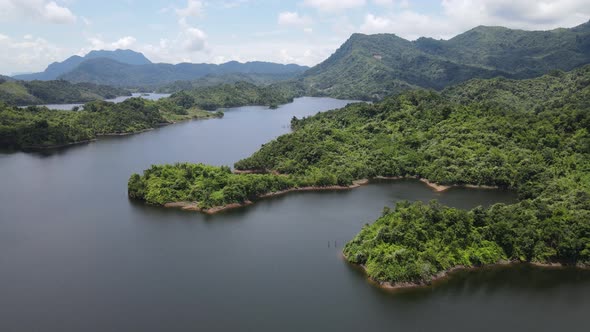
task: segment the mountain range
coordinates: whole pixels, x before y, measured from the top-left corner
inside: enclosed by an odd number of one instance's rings
[[[308,67],[291,64],[286,65],[267,62],[251,62],[243,63],[232,61],[218,65],[214,64],[203,64],[181,63],[176,65],[161,63],[153,63],[141,53],[130,50],[122,50],[108,51],[102,50],[100,51],[92,51],[83,57],[75,55],[62,62],[57,62],[50,64],[44,72],[14,76],[15,79],[28,81],[35,80],[66,80],[74,83],[85,82],[108,85],[134,87],[157,86],[183,80],[188,81],[195,80],[210,75],[248,74],[281,75],[282,78],[291,78],[305,71]]]
[[[35,80],[41,80],[45,81],[58,79],[62,75],[74,69],[85,61],[95,59],[109,59],[131,65],[142,65],[151,64],[151,61],[146,58],[143,54],[129,50],[121,50],[119,49],[114,51],[96,50],[90,52],[83,57],[76,55],[70,57],[62,62],[55,62],[49,65],[45,71],[38,73],[25,74],[12,76],[16,79],[28,81]]]
[[[387,95],[414,88],[426,88],[440,90],[447,86],[466,81],[473,78],[489,78],[499,76],[518,79],[536,77],[556,69],[569,70],[590,62],[590,21],[574,28],[566,29],[562,28],[548,31],[527,31],[496,27],[479,26],[448,40],[437,40],[430,38],[420,38],[414,41],[409,41],[392,34],[378,34],[372,35],[354,34],[332,55],[325,61],[305,72],[301,79],[313,93],[342,98],[371,99],[380,99]]]
[[[368,35],[355,33],[326,60],[312,68],[291,64],[287,65],[265,62],[253,62],[241,63],[234,61],[218,65],[185,63],[175,64],[153,63],[140,53],[129,50],[103,51],[93,51],[83,57],[73,56],[62,62],[53,63],[42,73],[14,76],[22,80],[46,80],[59,79],[77,83],[82,82],[123,87],[159,88],[171,92],[193,87],[245,81],[257,84],[265,84],[283,80],[291,80],[305,89],[307,95],[321,95],[349,99],[378,100],[386,96],[410,89],[421,88],[440,90],[446,87],[475,78],[485,78],[502,77],[516,79],[537,77],[557,69],[566,71],[590,63],[590,21],[573,28],[561,28],[548,31],[527,31],[499,27],[479,26],[447,40],[438,40],[422,37],[412,42],[392,34],[382,34]]]

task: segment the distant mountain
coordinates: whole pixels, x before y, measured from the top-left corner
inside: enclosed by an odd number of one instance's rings
[[[539,76],[555,69],[570,70],[590,62],[590,21],[577,27],[569,29],[557,29],[549,31],[535,31],[513,30],[508,28],[479,26],[449,40],[437,40],[430,38],[421,38],[415,41],[409,41],[392,34],[380,34],[372,35],[354,34],[329,58],[306,72],[302,79],[306,86],[320,94],[344,98],[379,99],[390,94],[417,87],[439,89],[474,78],[489,78],[497,76],[520,79]]]
[[[19,75],[14,76],[15,79],[31,81],[29,80],[55,80],[61,75],[74,69],[86,60],[97,59],[110,59],[121,63],[133,65],[140,65],[151,64],[151,61],[146,58],[142,53],[135,52],[131,50],[121,50],[120,49],[113,51],[106,51],[104,50],[92,51],[83,57],[75,55],[70,57],[62,62],[55,62],[49,65],[45,71],[40,73],[36,73]]]
[[[11,77],[6,76],[2,75],[0,75],[0,83],[3,83],[9,81],[13,81],[15,80]]]
[[[212,64],[199,64],[183,63],[175,65],[159,63],[155,64],[132,65],[105,58],[97,58],[84,61],[74,69],[58,77],[71,82],[87,82],[117,86],[149,87],[155,87],[178,81],[191,81],[210,75],[245,74],[284,75],[294,76],[303,73],[308,67],[291,64],[287,65],[264,62],[254,62],[240,63],[234,61],[218,65]]]
[[[94,100],[110,99],[119,96],[126,96],[131,95],[128,91],[123,89],[89,83],[83,83],[73,84],[69,82],[61,80],[43,81],[17,81],[13,79],[4,81],[0,78],[0,101],[8,104],[15,105],[53,104],[86,102]]]
[[[288,81],[297,77],[302,72],[298,71],[295,71],[290,73],[272,74],[246,73],[233,73],[217,75],[208,75],[196,80],[188,81],[181,80],[161,86],[156,89],[156,92],[161,93],[173,93],[185,90],[189,90],[200,87],[207,87],[225,84],[229,84],[241,82],[255,84],[253,85],[264,86],[283,81]]]

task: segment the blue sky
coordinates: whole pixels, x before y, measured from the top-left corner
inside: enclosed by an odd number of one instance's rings
[[[116,1],[54,0],[0,0],[0,47],[4,50],[0,55],[0,73],[7,74],[22,72],[41,71],[52,61],[61,61],[73,54],[83,55],[94,49],[128,48],[142,52],[153,61],[173,63],[184,62],[208,62],[219,63],[231,60],[246,61],[256,60],[313,65],[325,59],[354,32],[371,33],[388,32],[412,40],[422,36],[447,39],[478,25],[497,25],[526,29],[550,29],[558,27],[571,27],[590,20],[590,0],[531,1],[485,0],[476,1],[456,0],[298,0],[279,1],[259,0],[223,0],[219,1],[195,0],[159,1],[121,0]]]

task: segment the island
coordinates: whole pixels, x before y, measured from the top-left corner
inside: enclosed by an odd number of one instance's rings
[[[68,111],[51,110],[42,106],[31,106],[24,108],[19,108],[3,100],[0,92],[0,148],[21,149],[21,150],[53,148],[92,141],[100,136],[113,135],[125,135],[143,132],[161,126],[192,119],[206,119],[223,117],[222,108],[256,105],[267,106],[271,109],[278,108],[278,105],[292,102],[294,98],[304,94],[300,84],[289,82],[266,86],[258,86],[243,81],[229,84],[201,87],[175,93],[168,97],[156,101],[139,98],[131,98],[119,103],[97,100],[85,104],[82,110],[75,108],[74,112]]]
[[[142,174],[132,174],[128,185],[130,197],[158,205],[216,212],[226,207],[247,205],[257,199],[294,190],[351,188],[360,179],[414,177],[442,186],[464,185],[509,188],[517,191],[520,200],[514,204],[497,204],[487,208],[479,207],[468,211],[443,206],[437,203],[399,203],[393,208],[385,208],[382,217],[367,226],[344,247],[343,254],[348,262],[364,267],[369,278],[386,287],[404,287],[428,284],[454,270],[511,262],[587,267],[590,263],[590,75],[590,65],[569,72],[555,71],[539,78],[520,80],[501,78],[472,80],[437,92],[425,90],[408,91],[373,104],[358,103],[303,119],[292,118],[293,131],[266,144],[250,157],[235,163],[237,174],[227,167],[186,164],[153,166]]]
[[[17,105],[21,106],[43,104],[57,104],[80,103],[88,102],[96,100],[111,99],[120,96],[131,96],[131,92],[122,88],[90,83],[72,83],[62,80],[40,81],[21,81],[6,77],[0,77],[0,101],[10,105]]]
[[[0,148],[19,149],[23,150],[32,149],[47,149],[88,142],[107,135],[126,135],[141,132],[177,122],[192,119],[202,119],[223,117],[223,112],[209,112],[192,107],[187,109],[178,105],[174,99],[165,99],[157,101],[152,101],[139,98],[131,98],[119,103],[100,101],[95,101],[85,104],[83,110],[71,111],[51,110],[43,106],[30,106],[26,108],[19,108],[15,106],[8,106],[0,101]]]

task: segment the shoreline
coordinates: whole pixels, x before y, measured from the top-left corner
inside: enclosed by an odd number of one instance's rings
[[[501,187],[497,186],[482,185],[464,184],[443,185],[435,182],[431,182],[431,181],[425,178],[421,178],[416,176],[395,176],[391,177],[385,176],[377,176],[373,179],[382,180],[393,180],[412,179],[416,179],[420,181],[425,184],[436,192],[443,192],[453,188],[458,188],[481,189],[501,189]]]
[[[161,205],[166,208],[178,208],[185,211],[191,211],[200,212],[211,215],[224,211],[235,209],[251,205],[252,205],[256,202],[247,199],[245,202],[239,203],[230,203],[225,205],[212,207],[204,209],[199,207],[197,202],[189,202],[185,201],[177,202],[171,202]],[[287,189],[280,191],[263,194],[256,197],[256,200],[264,199],[283,195],[292,192],[319,191],[329,191],[348,190],[360,187],[361,185],[365,185],[369,183],[369,179],[355,180],[351,186],[327,186],[323,187],[317,186],[313,186],[294,188]]]
[[[412,176],[397,176],[393,177],[377,176],[371,179],[361,179],[353,181],[352,185],[344,186],[339,185],[325,186],[312,186],[291,188],[279,191],[262,194],[256,197],[254,201],[249,200],[239,203],[230,203],[225,205],[208,208],[205,209],[198,207],[198,202],[170,202],[160,205],[166,208],[178,208],[182,210],[199,212],[211,215],[224,211],[230,210],[252,205],[258,200],[284,195],[291,192],[322,191],[328,191],[351,190],[370,183],[373,180],[392,180],[415,179],[425,184],[436,192],[442,192],[452,188],[459,187],[477,189],[499,189],[499,187],[480,185],[453,185],[449,186],[436,184],[426,179]],[[281,175],[275,171],[255,170],[233,170],[234,174],[269,174]]]
[[[45,150],[62,148],[70,146],[84,144],[93,142],[98,140],[95,138],[93,139],[92,139],[67,143],[55,145],[45,146],[30,146],[22,147],[22,149],[18,149],[14,151],[41,151]]]
[[[550,262],[546,263],[536,262],[527,262],[503,260],[496,263],[477,266],[467,266],[459,265],[440,272],[431,277],[430,279],[418,282],[384,282],[376,280],[368,276],[365,266],[349,262],[344,255],[344,253],[341,253],[341,257],[349,264],[362,270],[367,280],[372,284],[382,289],[389,291],[394,291],[411,289],[416,288],[423,288],[432,286],[436,283],[451,278],[453,273],[461,271],[471,271],[482,270],[482,269],[524,264],[543,269],[561,269],[572,268],[586,270],[590,270],[590,265],[582,264],[570,265],[557,262]]]
[[[108,138],[109,137],[118,137],[134,135],[152,131],[159,128],[179,123],[197,120],[205,120],[218,118],[220,117],[197,117],[195,118],[191,118],[178,121],[172,121],[168,123],[159,123],[156,127],[152,128],[143,129],[138,131],[133,132],[111,133],[105,133],[95,134],[95,138],[87,140],[71,142],[57,145],[43,146],[27,146],[13,150],[16,151],[40,151],[63,148],[70,146],[84,144],[93,142],[97,141],[102,137]]]

